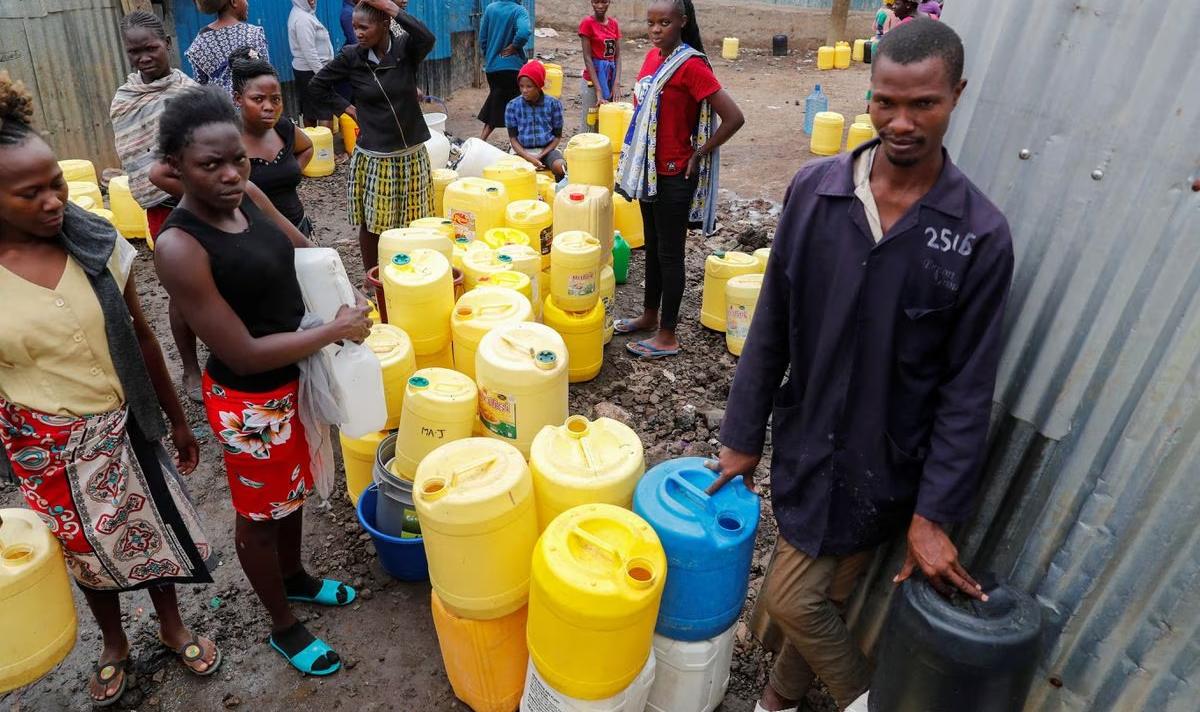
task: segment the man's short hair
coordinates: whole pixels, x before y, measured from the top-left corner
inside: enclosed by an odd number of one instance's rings
[[[961,39],[955,31],[944,22],[926,17],[918,17],[909,22],[896,26],[885,34],[875,53],[876,58],[887,58],[899,64],[906,65],[919,62],[932,57],[940,58],[945,64],[951,86],[956,86],[962,78],[964,65],[964,49]]]

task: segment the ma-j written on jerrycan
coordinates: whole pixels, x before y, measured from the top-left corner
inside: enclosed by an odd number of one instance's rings
[[[716,480],[716,474],[706,467],[704,458],[693,457],[666,461],[648,471],[634,492],[634,510],[654,528],[663,544],[668,559],[668,573],[656,629],[659,634],[676,640],[697,641],[714,637],[728,629],[737,618],[745,599],[761,500],[738,479],[709,496],[705,491]]]

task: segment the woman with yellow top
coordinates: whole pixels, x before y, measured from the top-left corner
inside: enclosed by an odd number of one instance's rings
[[[211,640],[192,634],[181,620],[174,583],[211,583],[206,563],[211,550],[175,470],[159,441],[168,433],[160,408],[167,413],[179,471],[190,472],[198,462],[198,448],[174,391],[158,344],[142,313],[131,271],[136,252],[105,220],[67,202],[67,186],[52,150],[31,128],[32,101],[22,85],[0,71],[0,292],[4,305],[0,319],[0,476],[14,477],[28,506],[39,514],[61,543],[68,567],[100,626],[104,646],[88,687],[94,706],[115,705],[126,687],[130,649],[122,625],[119,593],[147,587],[158,617],[160,638],[195,675],[211,675],[221,663],[220,651]]]

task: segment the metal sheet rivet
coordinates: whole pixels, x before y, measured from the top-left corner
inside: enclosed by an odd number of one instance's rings
[[[1104,176],[1104,172],[1100,169],[1092,170],[1091,176],[1093,180],[1098,181],[1102,180]]]
[[[1018,155],[1021,160],[1027,160],[1032,157],[1032,153],[1028,148],[1020,150]]]

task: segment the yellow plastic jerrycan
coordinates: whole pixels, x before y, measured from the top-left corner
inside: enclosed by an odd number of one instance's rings
[[[67,183],[69,199],[76,200],[85,197],[92,200],[93,206],[104,207],[103,197],[97,183],[86,181],[73,181]]]
[[[813,129],[810,142],[810,151],[817,155],[834,155],[840,152],[844,125],[844,118],[840,113],[827,111],[817,113],[814,120]]]
[[[328,128],[319,126],[303,128],[302,130],[313,143],[314,153],[310,161],[302,170],[303,175],[310,177],[322,177],[330,175],[334,172],[334,149],[332,131]]]
[[[129,185],[128,176],[113,177],[108,186],[110,208],[114,215],[114,222],[118,232],[128,239],[145,239],[149,237],[149,226],[146,211],[137,203],[132,194]]]
[[[82,159],[66,159],[58,161],[58,164],[63,173],[63,180],[68,183],[75,182],[87,182],[97,185],[99,183],[94,165],[90,160]]]
[[[740,355],[748,335],[763,281],[763,274],[755,273],[736,276],[728,280],[725,289],[725,297],[727,306],[726,327],[726,342],[728,350],[735,355]]]
[[[852,123],[847,134],[846,145],[846,151],[852,151],[860,145],[872,139],[875,135],[875,131],[872,125],[860,123]]]
[[[552,175],[541,173],[539,172],[536,176],[538,192],[538,200],[553,206],[557,183]]]
[[[470,437],[475,420],[477,391],[474,381],[460,372],[444,368],[419,369],[407,382],[401,420],[397,433],[396,449],[393,470],[401,478],[411,480],[415,477],[418,465],[430,452],[447,443]]]
[[[508,245],[532,245],[529,235],[524,231],[520,229],[511,227],[503,227],[490,229],[480,238],[482,242],[492,249],[497,250],[502,247]]]
[[[619,155],[634,113],[634,107],[632,103],[626,102],[609,102],[600,106],[598,110],[599,118],[599,131],[609,139],[612,149],[612,153]]]
[[[533,307],[532,320],[540,321],[541,315],[541,302],[543,295],[540,283],[541,268],[542,262],[540,253],[530,245],[504,245],[497,250],[498,254],[511,260],[512,267],[514,271],[526,276],[529,280],[529,297]],[[518,283],[516,291],[523,291]]]
[[[758,272],[765,273],[771,249],[772,248],[766,247],[757,249],[752,253],[758,264]]]
[[[453,279],[449,262],[441,253],[426,249],[417,249],[410,252],[397,253],[382,270],[388,321],[404,330],[412,341],[415,354],[419,357],[435,354],[450,347],[450,317],[454,304]]]
[[[552,203],[535,200],[533,201],[516,201],[509,204],[506,210],[506,223],[507,227],[523,231],[529,239],[529,245],[538,250],[542,257],[544,267],[549,265],[554,223]]]
[[[430,354],[417,354],[416,361],[418,370],[433,368],[454,369],[452,342],[447,342],[446,346],[440,351]]]
[[[527,605],[531,558],[538,531],[531,476],[523,455],[511,444],[488,438],[468,438],[443,445],[429,454],[419,465],[414,486],[414,497],[428,559],[431,586],[448,610],[461,617],[477,620],[491,620],[506,616]]]
[[[78,196],[70,197],[69,202],[73,203],[81,208],[90,212],[96,209],[96,205],[94,199],[87,195],[80,195]]]
[[[525,635],[528,613],[527,605],[510,614],[491,620],[474,620],[458,616],[448,610],[436,593],[432,592],[431,611],[445,670],[455,696],[475,712],[512,712],[517,709],[523,689],[528,657]]]
[[[611,189],[613,185],[612,176],[612,143],[606,135],[594,133],[575,134],[568,142],[564,154],[568,170],[568,179],[571,184],[592,185]]]
[[[546,70],[546,77],[545,84],[543,88],[544,93],[555,98],[560,98],[563,90],[564,73],[561,65],[553,63],[543,63]]]
[[[631,200],[615,193],[612,198],[614,210],[613,224],[615,231],[620,233],[632,250],[645,246],[643,219],[639,201]]]
[[[451,169],[442,168],[440,169],[434,169],[431,174],[434,193],[434,216],[441,216],[445,215],[444,208],[444,196],[447,186],[459,179],[458,173]]]
[[[536,436],[531,447],[530,460],[540,529],[544,530],[559,514],[579,505],[604,503],[630,509],[635,488],[645,471],[643,444],[631,428],[616,420],[601,418],[591,421],[582,416],[573,415],[561,426],[547,426]]]
[[[853,44],[851,58],[853,61],[860,62],[864,61],[864,54],[865,44],[870,40],[862,39],[856,39]]]
[[[499,182],[505,186],[509,201],[526,200],[533,200],[537,198],[537,187],[536,172],[532,165],[523,159],[516,161],[502,160],[484,168],[483,173],[483,178]]]
[[[490,229],[504,226],[505,209],[508,203],[507,191],[502,183],[482,178],[466,177],[461,178],[447,186],[443,200],[444,216],[454,223],[457,236],[464,236],[474,240]]]
[[[831,46],[820,46],[818,50],[817,59],[817,68],[820,70],[830,70],[834,68],[835,62],[835,48]]]
[[[848,42],[840,41],[836,43],[834,50],[835,52],[834,69],[848,69],[851,63],[852,49]]]
[[[530,592],[527,638],[531,660],[544,680],[562,695],[594,701],[615,695],[636,679],[651,653],[652,638],[667,570],[664,550],[652,527],[633,512],[611,504],[587,504],[570,509],[554,519],[540,537],[534,551]]]
[[[344,150],[348,154],[352,154],[356,147],[359,131],[359,127],[355,119],[348,114],[341,114],[338,118],[338,126]]]
[[[373,483],[373,470],[380,443],[388,434],[387,430],[368,434],[360,438],[349,438],[343,434],[339,435],[345,473],[347,496],[356,507],[360,495]]]
[[[718,251],[708,256],[706,260],[700,320],[702,325],[710,329],[722,332],[726,331],[726,307],[725,292],[726,282],[731,278],[739,275],[756,273],[758,269],[758,260],[752,255],[739,252]]]
[[[115,226],[115,217],[111,210],[100,208],[92,208],[89,212],[97,215],[103,218]],[[153,239],[149,237],[147,239],[149,247],[153,250]]]
[[[387,406],[387,420],[383,430],[393,430],[397,428],[401,418],[403,399],[408,378],[417,370],[415,353],[412,342],[407,333],[397,326],[389,323],[373,325],[365,343],[381,362],[385,398]]]
[[[514,290],[493,286],[482,286],[464,294],[458,301],[451,319],[456,370],[474,379],[475,375],[475,357],[479,342],[490,330],[499,326],[531,320],[532,305],[525,296]]]
[[[607,188],[584,185],[568,185],[557,194],[555,199],[553,233],[556,237],[564,232],[577,231],[587,232],[600,241],[602,254],[606,263],[610,263],[613,244],[613,203],[612,192]]]
[[[70,583],[60,545],[47,527],[34,512],[24,509],[1,509],[0,514],[0,632],[0,693],[28,685],[52,669],[68,655],[75,645],[77,624]]]
[[[527,454],[534,437],[544,426],[562,423],[568,415],[568,350],[562,337],[550,327],[532,321],[497,327],[486,334],[480,342],[476,355],[476,378],[479,388],[479,433],[514,444],[523,454]]]
[[[452,259],[453,249],[452,238],[448,238],[442,230],[423,227],[394,228],[385,231],[379,236],[378,249],[378,263],[386,265],[391,262],[395,255],[402,252],[410,252],[416,249],[430,249],[441,253],[448,261]]]
[[[607,345],[611,340],[615,331],[615,293],[616,285],[615,274],[612,267],[606,265],[601,269],[599,287],[601,305],[604,313],[603,338],[603,344]]]
[[[477,246],[470,247],[464,252],[463,259],[464,285],[467,292],[477,287],[482,276],[493,274],[498,272],[512,270],[511,261],[501,261],[496,251],[481,241],[477,241]]]
[[[565,311],[556,305],[552,296],[548,296],[543,303],[543,323],[558,332],[565,342],[568,351],[569,375],[569,382],[574,383],[590,381],[598,375],[603,365],[604,337],[604,305],[598,301],[592,308],[585,311]]]
[[[730,37],[724,37],[722,45],[722,58],[730,61],[738,59],[740,46],[740,42],[738,38]]]
[[[428,217],[415,220],[409,223],[409,228],[419,228],[429,230],[435,230],[441,232],[452,244],[457,236],[452,222],[444,217]]]
[[[510,268],[509,270],[480,276],[476,289],[483,287],[502,288],[514,291],[532,301],[533,296],[532,283],[528,276]],[[511,258],[503,255],[497,258],[503,262],[511,263]]]
[[[562,310],[581,312],[593,309],[599,301],[599,275],[601,267],[601,242],[588,233],[579,231],[558,233],[552,246],[551,261],[551,297],[555,305]]]
[[[477,249],[486,250],[490,249],[483,243],[479,241],[474,241],[466,237],[455,237],[453,244],[452,263],[452,268],[462,271],[464,268],[464,262],[467,252],[472,251]]]

